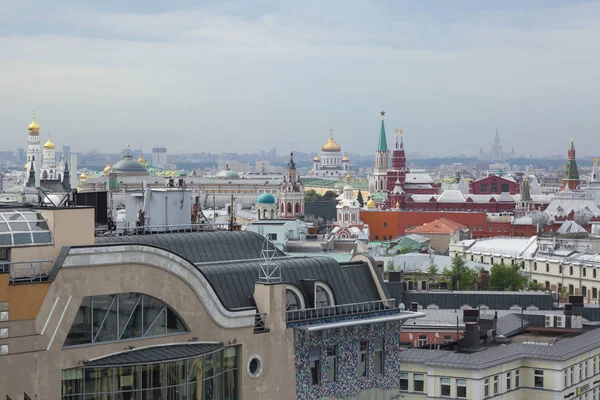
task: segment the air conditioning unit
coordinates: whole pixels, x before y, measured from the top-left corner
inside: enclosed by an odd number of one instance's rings
[[[545,327],[548,328],[553,328],[554,326],[554,315],[545,315]]]
[[[556,327],[561,328],[565,328],[566,324],[566,316],[564,315],[560,315],[556,316]]]

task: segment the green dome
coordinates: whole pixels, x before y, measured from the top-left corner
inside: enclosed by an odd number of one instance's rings
[[[220,179],[239,179],[239,175],[234,171],[229,168],[229,165],[226,165],[226,168],[218,173],[216,177]]]
[[[272,194],[268,193],[262,193],[258,198],[257,203],[260,204],[275,204],[275,198]]]

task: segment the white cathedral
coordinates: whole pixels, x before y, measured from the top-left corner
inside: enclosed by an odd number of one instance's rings
[[[313,160],[313,168],[312,172],[315,177],[326,179],[336,179],[345,177],[350,171],[350,161],[347,155],[342,155],[341,146],[333,139],[332,132],[330,132],[330,136],[326,143],[322,146],[320,156],[316,155]]]

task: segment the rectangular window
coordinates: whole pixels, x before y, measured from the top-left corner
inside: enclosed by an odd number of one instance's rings
[[[0,345],[0,356],[7,355],[9,354],[9,345],[7,344],[2,344],[4,345]]]
[[[8,338],[8,329],[10,328],[5,327],[7,328],[0,328],[0,338]]]
[[[489,397],[489,378],[485,378],[484,381],[484,396],[485,398]]]
[[[582,274],[585,278],[587,275],[587,269],[584,267],[582,270]]]
[[[387,228],[387,222],[384,222],[383,225],[384,228]]]
[[[565,369],[564,372],[564,386],[565,388],[568,387],[568,369]]]
[[[562,265],[559,265],[559,274],[562,274],[563,273],[563,269]]]
[[[419,335],[418,340],[418,345],[419,347],[426,346],[427,344],[427,336],[425,335]]]
[[[409,378],[408,373],[401,373],[400,376],[400,388],[398,388],[402,391],[408,391],[409,382]]]
[[[330,346],[326,348],[325,357],[326,355],[326,361],[327,383],[337,382],[337,365],[336,346]]]
[[[489,189],[488,188],[488,184],[480,184],[480,192],[483,193],[487,193]]]
[[[497,193],[498,191],[498,184],[496,183],[492,183],[491,186],[491,193]]]
[[[0,314],[0,321],[8,321],[9,319],[9,312],[7,311],[1,311]]]
[[[493,227],[491,226],[489,226],[489,232],[492,232],[493,231]]]
[[[441,378],[441,396],[450,397],[451,395],[451,379],[449,378]]]
[[[497,229],[498,232],[501,232],[501,226],[498,226]]]
[[[512,381],[511,372],[507,372],[506,377],[506,390],[509,391],[511,390],[511,385]]]
[[[493,379],[493,393],[494,395],[498,394],[498,386],[499,378],[497,374]]]
[[[572,365],[570,368],[570,383],[571,385],[575,383],[574,378],[574,368]]]
[[[598,297],[598,292],[597,288],[594,288],[593,286],[592,291],[592,297],[593,299],[597,299]]]
[[[583,366],[581,362],[579,364],[579,370],[578,379],[580,382],[583,378]]]
[[[367,377],[367,367],[368,345],[368,341],[360,341],[359,343],[358,360],[358,364],[357,375],[362,378]]]
[[[586,361],[588,360],[584,361],[584,378],[585,380],[588,376],[588,361]]]
[[[597,278],[597,271],[595,267],[593,270],[593,278]]]
[[[424,374],[414,374],[414,386],[413,391],[416,392],[424,392]]]
[[[546,263],[546,272],[549,273],[550,272],[550,268],[549,263]]]
[[[315,386],[319,385],[321,381],[320,374],[321,361],[320,356],[320,347],[314,347],[310,349],[309,357],[311,376],[311,386]]]
[[[515,388],[521,387],[520,386],[520,370],[517,369],[515,372]]]
[[[534,270],[537,271],[537,262],[534,262]]]
[[[505,183],[504,183],[502,184],[501,185],[501,192],[505,193],[509,192],[509,185]]]
[[[573,266],[570,266],[569,269],[569,273],[572,277],[573,273]]]
[[[443,343],[446,344],[451,343],[452,341],[452,336],[446,335],[444,336],[443,337]]]
[[[374,342],[374,371],[375,375],[383,375],[384,371],[384,359],[383,352],[384,348],[383,339],[376,339]]]
[[[277,233],[268,233],[268,240],[275,241],[277,240]]]
[[[544,386],[544,371],[542,370],[534,370],[534,387],[543,388]]]
[[[464,379],[457,379],[456,382],[456,397],[459,398],[466,398],[467,396],[467,387],[466,380]]]

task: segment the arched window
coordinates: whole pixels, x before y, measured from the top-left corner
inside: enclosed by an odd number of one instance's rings
[[[288,201],[287,206],[287,213],[290,214],[292,213],[292,203],[289,203]]]
[[[271,210],[271,219],[275,219],[275,211],[273,210]]]
[[[267,219],[267,211],[265,208],[263,211],[263,219]]]
[[[286,311],[300,310],[305,308],[305,305],[303,296],[299,289],[295,287],[290,285],[286,285]]]
[[[335,305],[334,300],[333,293],[329,287],[325,284],[318,281],[315,285],[315,308],[329,307]]]
[[[282,215],[284,212],[284,203],[281,203],[280,207],[280,211]]]
[[[64,344],[65,347],[78,345],[117,341],[129,339],[142,338],[188,332],[188,329],[183,321],[170,306],[155,298],[138,293],[121,293],[112,295],[92,296],[86,296],[83,300],[72,324]]]
[[[300,205],[299,203],[295,203],[295,213],[298,214],[300,213]]]

